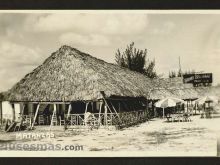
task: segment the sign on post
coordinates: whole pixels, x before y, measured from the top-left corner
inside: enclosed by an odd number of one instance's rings
[[[213,82],[213,78],[212,73],[204,73],[200,74],[187,74],[183,75],[183,82],[186,83],[190,83],[194,85],[194,86],[198,86],[202,84],[202,85],[206,86],[209,85]]]

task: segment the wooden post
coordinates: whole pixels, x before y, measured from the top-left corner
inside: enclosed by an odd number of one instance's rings
[[[110,103],[115,113],[117,114],[117,112],[115,108],[111,102]]]
[[[119,114],[121,112],[121,108],[120,101],[119,102]]]
[[[86,105],[84,116],[85,127],[86,125],[87,127],[87,122],[88,124],[87,120],[88,122],[87,118],[85,118],[86,117],[87,117],[89,116],[85,116],[87,112],[88,108],[88,106],[90,102],[87,102]]]
[[[164,108],[163,109],[163,120],[165,116]]]
[[[105,101],[105,106],[108,107],[109,110],[112,114],[112,112],[105,98],[105,96],[104,91],[102,91],[100,92],[103,97],[104,103]],[[119,114],[116,112],[115,112],[118,117],[121,123],[121,120]]]
[[[120,116],[117,112],[117,111],[112,103],[113,102],[110,102],[113,109],[118,117],[120,122],[121,122],[121,120]],[[113,113],[112,115],[111,113],[111,119],[112,117]],[[112,121],[111,120],[111,122],[112,122]]]
[[[87,113],[88,107],[88,106],[90,102],[87,102],[86,104],[85,113]]]
[[[149,102],[150,101],[146,100],[146,108],[145,109],[146,113],[150,114],[151,116],[152,114],[152,110],[150,113],[149,108]]]
[[[12,104],[10,104],[12,108],[12,121],[15,121],[15,108],[14,104],[10,103]]]
[[[72,109],[71,104],[70,102],[68,109],[67,116],[67,120],[69,118],[71,109]]]
[[[101,111],[103,102],[100,102],[99,113],[99,117],[98,122],[99,120],[99,125],[101,125]]]
[[[197,105],[195,101],[195,114],[196,116]]]
[[[108,125],[107,116],[107,106],[106,105],[104,106],[105,110],[104,115],[105,123],[106,127]]]
[[[111,109],[108,104],[106,100],[103,98],[104,101],[107,108],[109,109],[110,113],[112,113]]]
[[[94,112],[94,102],[91,102],[92,112],[93,114]]]
[[[20,109],[20,111],[21,122],[23,122],[24,118],[24,112],[25,104],[24,103],[20,104],[23,105],[19,107],[23,107]]]
[[[53,113],[51,118],[51,122],[50,127],[50,129],[53,123],[53,118],[56,112],[56,104],[54,104],[54,108]]]
[[[19,107],[21,107],[20,113],[23,119],[24,114],[25,104],[23,103],[20,104],[23,105]]]
[[[40,104],[38,104],[37,107],[33,121],[32,125],[31,126],[31,130],[34,126],[34,124],[39,110]]]
[[[154,117],[157,117],[157,110],[154,106],[154,102],[155,101],[151,100],[151,110],[153,111],[154,115]]]

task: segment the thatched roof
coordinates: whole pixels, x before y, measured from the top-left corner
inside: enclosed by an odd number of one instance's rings
[[[114,96],[125,97],[144,97],[148,99],[161,99],[167,97],[177,97],[183,99],[198,98],[198,92],[189,84],[183,84],[182,79],[181,78],[167,79],[154,79],[152,80],[143,75],[104,61],[91,56],[76,49],[68,46],[62,46],[62,47],[45,60],[44,63],[25,76],[21,81],[16,84],[5,94],[4,99],[11,101],[48,101],[46,102],[55,101],[66,101],[89,100],[96,100],[102,98],[100,91],[104,91],[107,98],[108,97]]]
[[[220,100],[220,86],[212,86],[208,87],[198,87],[195,89],[199,95],[200,97],[207,96],[215,96],[219,98]]]
[[[199,97],[198,93],[195,89],[192,84],[184,84],[182,78],[180,77],[176,77],[178,78],[167,78],[155,79],[151,81],[154,83],[152,83],[154,87],[152,89],[150,93],[150,98],[153,99],[163,99],[167,97],[174,97],[182,99],[195,99]]]
[[[94,100],[102,97],[99,91],[104,91],[107,97],[113,96],[140,97],[148,97],[148,93],[152,86],[151,81],[143,75],[118,66],[93,57],[74,48],[67,46],[62,46],[59,50],[55,52],[48,58],[44,62],[44,63],[25,76],[22,80],[13,86],[7,93],[7,99],[10,101],[64,101],[87,100]]]
[[[160,89],[156,89],[152,90],[152,92],[150,94],[150,98],[154,100],[161,99],[163,99],[167,97],[173,97],[183,99],[195,99],[199,97],[198,93],[194,90],[196,89],[190,88],[186,88],[180,89],[182,88],[176,89],[166,89],[162,88]]]

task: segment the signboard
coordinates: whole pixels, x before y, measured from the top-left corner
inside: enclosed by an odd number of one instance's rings
[[[187,74],[183,75],[183,82],[186,83],[191,83],[195,85],[198,84],[208,84],[212,83],[213,79],[212,77],[212,73],[204,73],[202,74]]]
[[[196,74],[186,74],[184,75],[183,76],[183,82],[186,83],[194,83],[195,75]]]

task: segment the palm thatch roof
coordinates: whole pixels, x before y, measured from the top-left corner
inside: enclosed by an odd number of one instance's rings
[[[154,85],[150,93],[150,98],[154,100],[161,99],[163,99],[167,97],[174,97],[184,99],[195,99],[199,97],[198,93],[195,89],[192,84],[184,84],[182,78],[180,77],[176,77],[178,78],[166,78],[156,79],[152,80],[152,81]]]
[[[220,100],[220,86],[212,86],[208,87],[198,87],[195,89],[199,95],[200,97],[207,96],[215,96],[219,98]]]
[[[153,100],[162,99],[169,97],[179,98],[184,99],[195,99],[199,97],[198,93],[194,90],[196,89],[190,88],[184,88],[180,89],[182,88],[176,89],[166,89],[162,88],[160,89],[155,89],[151,91],[153,92],[150,92],[150,96],[149,98]]]
[[[95,100],[102,97],[99,91],[104,91],[106,96],[106,97],[115,96],[137,97],[148,96],[149,89],[153,88],[150,80],[143,75],[118,66],[116,65],[105,62],[90,55],[68,46],[62,46],[59,50],[55,52],[48,58],[44,62],[44,63],[25,76],[21,81],[16,84],[8,91],[6,96],[9,101],[64,101],[87,100]]]
[[[186,86],[190,84],[183,84],[181,78],[173,79],[154,79],[152,80],[141,74],[98,59],[69,46],[64,45],[44,61],[42,65],[39,66],[30,73],[26,75],[23,79],[16,84],[5,94],[4,98],[9,101],[31,101],[35,102],[44,101],[48,102],[55,101],[63,101],[96,100],[102,98],[100,91],[104,91],[107,98],[108,97],[116,96],[123,97],[144,97],[148,99],[161,99],[167,97],[177,97],[182,99],[191,98],[198,98],[198,92],[191,87]]]

